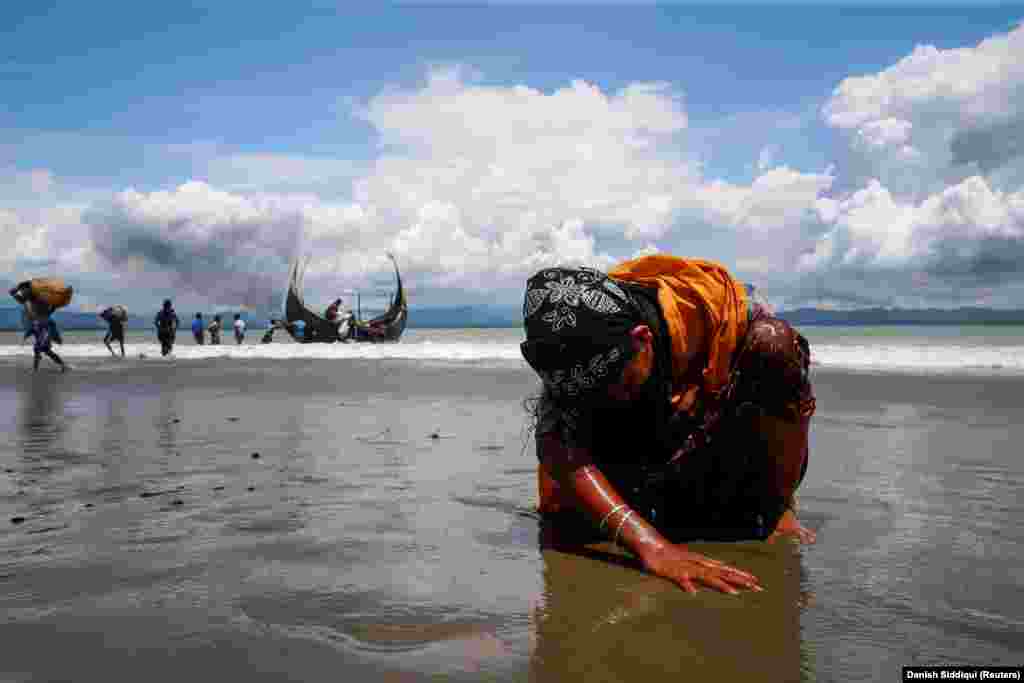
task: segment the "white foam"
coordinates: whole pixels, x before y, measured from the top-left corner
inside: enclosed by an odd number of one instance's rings
[[[860,345],[846,344],[839,345],[817,344],[812,347],[812,362],[818,367],[861,371],[924,374],[965,374],[1010,375],[1024,374],[1024,346],[985,346],[885,344]]]
[[[422,341],[417,343],[383,343],[311,344],[283,343],[210,346],[176,345],[173,351],[174,358],[182,360],[229,359],[395,359],[457,361],[522,361],[518,344]],[[58,354],[69,359],[110,358],[110,352],[101,344],[77,343],[54,347]],[[128,357],[137,359],[145,355],[144,360],[161,360],[160,345],[151,343],[127,345]],[[0,358],[24,357],[31,358],[33,354],[31,343],[23,346],[0,346]]]
[[[423,340],[378,344],[308,344],[286,343],[209,346],[175,345],[173,358],[180,361],[214,359],[401,359],[432,362],[460,362],[501,365],[518,364],[524,365],[517,342],[505,339],[467,341],[461,340]],[[819,344],[812,345],[812,363],[819,368],[890,373],[942,374],[1024,375],[1024,346],[971,346],[920,344]],[[111,357],[106,348],[99,343],[75,343],[56,347],[59,354],[70,359],[102,359]],[[130,358],[148,361],[165,361],[156,343],[130,343],[128,349]],[[31,344],[19,345],[0,345],[0,359],[32,358]]]

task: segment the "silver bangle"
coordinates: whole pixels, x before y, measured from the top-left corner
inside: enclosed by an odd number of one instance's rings
[[[613,542],[617,545],[619,544],[619,537],[623,527],[628,519],[634,512],[634,510],[629,510],[623,517],[618,526],[614,536]]]
[[[607,523],[611,516],[623,508],[628,506],[624,503],[614,507],[611,511],[604,516],[599,525],[599,530],[603,532]]]

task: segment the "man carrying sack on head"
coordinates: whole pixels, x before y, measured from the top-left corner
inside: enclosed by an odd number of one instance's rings
[[[46,318],[56,310],[69,304],[73,295],[73,288],[67,285],[60,278],[35,278],[20,283],[9,291],[10,295],[17,301],[24,306],[29,318]]]
[[[715,262],[656,255],[624,262],[607,273],[585,268],[548,268],[529,278],[525,298],[523,356],[543,381],[543,392],[533,403],[539,470],[540,512],[559,529],[581,528],[602,533],[635,554],[647,569],[694,593],[697,583],[729,593],[762,589],[755,576],[687,549],[684,542],[769,539],[788,533],[810,543],[815,535],[800,525],[794,512],[794,495],[807,467],[809,421],[815,407],[808,373],[810,353],[806,339],[759,304],[750,303],[746,288]]]
[[[41,356],[45,354],[60,366],[62,373],[69,367],[52,348],[52,342],[63,343],[55,321],[50,317],[55,310],[70,303],[74,290],[58,278],[36,278],[20,283],[9,291],[10,295],[23,306],[30,322],[24,338],[34,337],[34,358],[33,369],[38,372]]]
[[[116,355],[111,345],[111,341],[117,341],[120,345],[122,359],[125,355],[125,349],[124,345],[125,333],[124,325],[127,319],[127,309],[121,305],[116,305],[104,309],[99,315],[108,325],[108,330],[103,340],[104,344],[115,358]]]

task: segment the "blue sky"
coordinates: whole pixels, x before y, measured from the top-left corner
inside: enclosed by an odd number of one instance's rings
[[[195,304],[266,306],[297,249],[317,255],[309,280],[315,296],[388,278],[383,250],[395,251],[422,303],[516,302],[530,268],[556,261],[584,261],[601,266],[646,249],[720,259],[746,278],[761,281],[778,302],[1024,305],[1014,264],[1023,240],[1021,148],[995,166],[971,155],[972,140],[990,150],[992,129],[1019,140],[1024,114],[1020,60],[1022,5],[808,6],[501,3],[436,7],[420,3],[369,10],[291,3],[255,9],[252,4],[14,3],[0,7],[0,225],[16,246],[0,263],[9,280],[56,269],[85,284],[79,304],[98,306],[116,296],[143,307],[171,292]],[[965,141],[967,164],[950,162],[953,141]]]

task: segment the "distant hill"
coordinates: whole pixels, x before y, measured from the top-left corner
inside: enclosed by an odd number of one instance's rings
[[[976,307],[964,307],[955,309],[896,309],[873,308],[841,311],[804,308],[779,312],[778,316],[795,325],[954,325],[973,324],[996,325],[1024,324],[1024,310],[1014,309],[992,309]]]
[[[1005,310],[970,307],[949,310],[939,309],[889,309],[877,308],[841,311],[804,308],[778,312],[778,316],[796,325],[851,325],[866,326],[889,325],[949,325],[978,324],[993,325],[1024,324],[1024,310]],[[465,306],[461,307],[410,309],[408,326],[424,328],[502,327],[520,327],[522,323],[522,309],[518,306]]]
[[[950,325],[973,324],[995,325],[1024,324],[1024,310],[1004,310],[973,307],[954,309],[890,309],[876,308],[840,311],[805,308],[779,312],[778,316],[796,325]],[[514,328],[522,325],[521,310],[519,306],[459,306],[453,307],[414,308],[409,311],[409,328]],[[62,329],[105,330],[106,324],[94,314],[64,310],[56,313],[55,318]],[[21,330],[21,308],[0,308],[0,330]],[[136,330],[152,330],[152,316],[155,312],[145,316],[130,316],[127,327]],[[264,329],[270,324],[267,314],[244,314],[249,329]],[[182,325],[185,329],[190,324],[191,316],[181,315]],[[233,317],[233,312],[222,313],[222,317],[229,322]]]
[[[521,307],[477,306],[458,306],[460,307],[411,308],[409,312],[409,328],[499,328],[520,327],[522,323]]]

